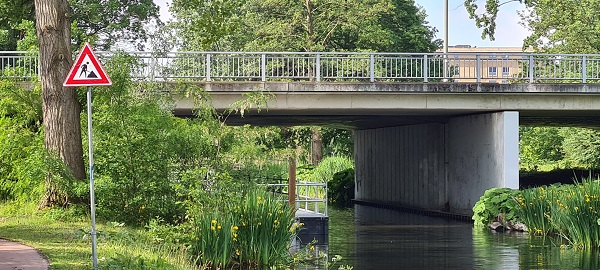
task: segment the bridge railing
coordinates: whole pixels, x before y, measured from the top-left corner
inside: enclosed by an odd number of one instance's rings
[[[600,55],[505,53],[498,52],[490,53],[345,53],[319,52],[310,53],[288,52],[171,52],[167,53],[131,52],[139,61],[132,73],[132,77],[139,80],[160,81],[294,81],[403,82],[444,82],[489,83],[553,83],[557,82],[594,83],[600,82]],[[36,76],[39,63],[37,56],[23,52],[0,52],[0,77],[8,77],[22,79],[30,79]],[[112,56],[112,53],[99,52],[100,59],[105,61]]]
[[[26,79],[31,79],[37,77],[39,65],[38,57],[37,54],[20,51],[0,51],[0,78]]]

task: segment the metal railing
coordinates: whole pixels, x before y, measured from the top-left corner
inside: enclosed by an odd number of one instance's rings
[[[318,81],[366,82],[437,82],[516,83],[549,83],[560,82],[583,83],[600,83],[600,55],[564,54],[494,53],[382,53],[343,53],[321,52],[308,53],[292,52],[171,52],[167,53],[131,52],[130,55],[137,57],[137,63],[132,72],[132,77],[139,80],[167,82],[172,81]],[[5,52],[0,52],[0,78],[5,77],[24,79],[29,79],[37,75],[39,61],[35,55],[22,52]],[[105,61],[115,54],[107,52],[98,52],[99,57]]]
[[[327,216],[328,210],[327,183],[307,182],[296,182],[296,193],[295,198],[296,208],[309,212],[320,214]],[[282,183],[280,184],[267,184],[268,187],[273,187],[277,189],[279,193],[288,194],[288,183]]]

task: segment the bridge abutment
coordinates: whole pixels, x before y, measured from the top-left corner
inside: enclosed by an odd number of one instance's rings
[[[472,207],[486,189],[493,187],[503,187],[518,188],[518,112],[499,112],[457,117],[451,119],[446,123],[438,123],[360,130],[355,131],[356,193],[356,200],[438,211],[470,215]]]

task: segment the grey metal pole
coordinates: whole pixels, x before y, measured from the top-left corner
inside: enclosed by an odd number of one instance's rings
[[[97,242],[97,237],[95,215],[95,206],[94,183],[93,171],[94,167],[93,149],[92,132],[92,103],[91,88],[89,85],[87,88],[87,110],[88,132],[88,143],[89,163],[90,185],[90,200],[91,220],[92,226],[90,234],[92,239],[92,248],[93,268],[98,269]]]

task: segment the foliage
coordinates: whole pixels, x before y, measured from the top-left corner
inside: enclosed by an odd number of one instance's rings
[[[352,130],[333,128],[327,127],[323,127],[322,130],[323,152],[323,156],[345,156],[352,157],[354,148],[353,134]]]
[[[348,51],[363,50],[386,51],[432,51],[436,49],[439,42],[432,41],[436,30],[425,26],[425,13],[414,5],[414,1],[397,0],[342,1],[338,0],[316,1],[289,1],[285,0],[251,1],[183,1],[175,0],[172,10],[177,20],[177,27],[183,40],[184,48],[195,49],[262,51],[326,51],[337,50]]]
[[[333,176],[337,173],[354,167],[353,160],[347,157],[341,156],[331,156],[323,159],[319,165],[313,170],[311,175],[309,179],[312,182],[328,182],[332,180]]]
[[[264,267],[289,262],[290,255],[288,251],[291,239],[295,236],[297,225],[294,220],[294,209],[271,197],[264,191],[253,189],[245,194],[238,194],[242,199],[229,201],[222,209],[213,211],[206,208],[192,215],[193,230],[190,251],[193,257],[198,259],[200,264],[213,268],[229,268],[235,265],[247,267]]]
[[[598,222],[598,210],[600,206],[600,179],[586,179],[573,185],[556,185],[527,189],[521,191],[504,188],[493,188],[487,191],[473,207],[475,226],[485,226],[502,212],[506,221],[522,221],[529,229],[530,235],[558,235],[568,242],[571,247],[588,250],[600,248],[600,226]]]
[[[520,127],[519,131],[520,143],[520,164],[521,168],[530,169],[534,169],[541,165],[552,164],[556,164],[563,159],[564,155],[562,146],[564,138],[559,131],[561,129],[554,127]]]
[[[38,201],[43,192],[47,154],[44,149],[44,142],[41,119],[41,92],[39,86],[29,91],[18,87],[14,82],[6,81],[0,81],[0,201],[10,200],[31,201]]]
[[[547,192],[546,187],[540,187],[536,188],[522,190],[520,194],[515,199],[518,204],[517,210],[517,214],[520,218],[528,227],[531,234],[538,235],[546,235],[551,231],[552,227],[548,218],[551,212],[548,202],[554,200],[554,192]]]
[[[355,184],[355,174],[353,168],[348,168],[348,169],[335,173],[332,178],[328,183],[328,195],[329,201],[335,204],[342,205],[346,206],[351,204],[351,202],[354,198]]]
[[[564,138],[563,144],[563,148],[566,160],[578,165],[582,166],[585,168],[596,168],[600,167],[600,133],[598,130],[586,128],[570,128],[568,129],[564,129],[561,133]]]
[[[158,7],[152,0],[132,0],[122,1],[112,0],[108,1],[98,0],[68,0],[72,24],[72,37],[77,47],[87,41],[95,41],[96,47],[105,50],[120,41],[127,42],[131,44],[135,43],[136,49],[142,49],[150,34],[146,25],[153,22],[157,27],[161,25],[158,15]],[[22,21],[34,22],[34,0],[0,0],[0,50],[16,50],[28,30],[22,28]]]
[[[473,207],[473,218],[475,226],[486,226],[502,213],[503,216],[502,221],[513,221],[518,219],[516,212],[516,203],[514,199],[519,193],[519,191],[508,188],[492,188],[485,191],[484,195],[480,197],[480,199]]]
[[[171,116],[169,111],[160,107],[164,98],[151,91],[151,85],[146,84],[144,90],[136,88],[135,84],[130,82],[129,72],[136,62],[133,58],[115,56],[106,65],[111,75],[113,83],[111,87],[95,89],[94,110],[95,172],[97,176],[97,191],[98,215],[127,223],[142,225],[156,216],[172,221],[184,212],[182,208],[177,202],[178,198],[170,179],[174,165],[181,157],[186,140],[180,142],[179,131],[186,123]],[[88,126],[83,122],[82,127]]]
[[[529,7],[539,1],[535,0],[513,0],[509,1],[491,0],[485,0],[485,11],[481,14],[477,14],[478,9],[477,0],[465,0],[463,4],[468,12],[470,19],[474,19],[477,27],[482,29],[482,33],[481,38],[484,39],[487,37],[493,41],[496,27],[496,20],[499,9],[502,5],[512,2],[516,2],[525,3]]]
[[[595,54],[600,52],[600,39],[597,38],[598,34],[598,29],[588,24],[600,17],[600,12],[597,8],[600,3],[598,0],[571,1],[565,0],[553,1],[545,0],[528,1],[529,13],[522,16],[522,21],[529,29],[531,33],[525,40],[524,46],[531,46],[547,53],[564,53]]]
[[[539,188],[523,191],[523,196],[519,197],[519,212],[523,218],[523,221],[532,229],[535,234],[557,234],[569,242],[571,246],[584,249],[600,248],[600,227],[597,222],[598,218],[598,207],[600,207],[600,181],[591,179],[587,179],[574,185],[564,186],[557,185]]]

